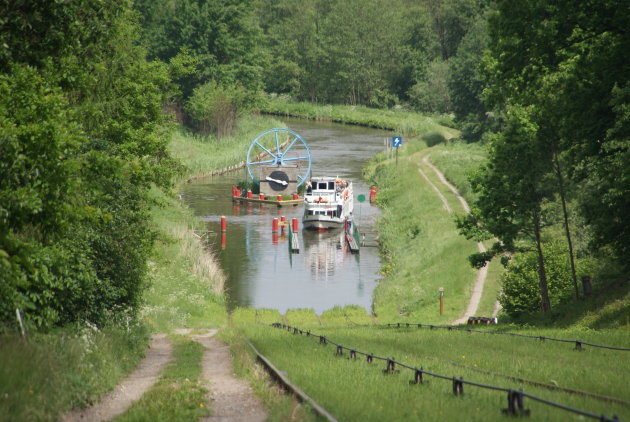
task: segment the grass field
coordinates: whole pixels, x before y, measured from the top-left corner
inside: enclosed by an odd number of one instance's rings
[[[298,310],[285,315],[287,322],[302,322],[300,327],[356,350],[388,358],[435,373],[499,387],[524,390],[528,393],[556,402],[598,414],[617,415],[624,419],[630,416],[630,392],[625,388],[630,366],[617,364],[627,359],[626,352],[586,348],[583,352],[574,351],[572,343],[559,343],[507,336],[414,328],[386,328],[382,326],[358,325],[348,326],[348,314],[355,314],[354,319],[361,320],[360,310],[351,308],[330,314],[324,324],[306,310]],[[264,325],[283,316],[270,311],[240,310],[233,315],[233,321],[253,343],[259,351],[274,362],[292,380],[340,420],[390,420],[394,421],[434,419],[449,420],[506,420],[500,410],[506,407],[506,393],[465,386],[463,396],[453,396],[452,382],[426,376],[424,385],[410,385],[414,371],[398,367],[401,372],[387,375],[383,373],[387,363],[377,360],[369,365],[363,355],[351,360],[347,349],[342,357],[336,355],[336,348],[331,345],[320,345],[318,337],[302,335]],[[598,332],[591,330],[525,330],[521,332],[552,337],[557,336],[630,348],[630,339],[625,333],[617,331]],[[526,399],[524,406],[532,412],[532,420],[573,420],[572,414]],[[607,396],[627,402],[623,404],[581,394],[562,391],[555,388],[567,388]],[[542,386],[515,380],[509,377],[518,377],[546,385]],[[362,321],[370,321],[364,311]],[[519,327],[507,327],[512,331]]]

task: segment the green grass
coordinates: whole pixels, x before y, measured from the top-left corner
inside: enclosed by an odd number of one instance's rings
[[[383,278],[375,290],[374,307],[376,315],[382,322],[403,317],[418,321],[446,323],[460,316],[468,303],[470,287],[476,277],[466,258],[475,251],[475,244],[458,235],[452,216],[445,211],[439,198],[418,172],[423,152],[408,156],[401,154],[398,165],[391,163],[377,167],[373,177],[378,187],[377,202],[383,208],[380,220],[380,239],[384,261],[382,270]],[[444,315],[439,315],[438,287],[445,288]]]
[[[77,329],[69,326],[46,334],[36,333],[25,340],[11,335],[0,336],[0,412],[0,419],[4,421],[55,421],[64,412],[72,408],[84,407],[93,402],[101,395],[115,386],[120,379],[133,370],[141,358],[148,341],[146,330],[138,326],[133,326],[129,331],[118,329],[106,329],[99,331],[89,328]]]
[[[207,390],[202,387],[200,379],[201,371],[201,364],[204,348],[198,343],[182,336],[171,336],[174,348],[172,361],[167,366],[161,375],[160,380],[138,401],[133,404],[125,413],[113,420],[118,422],[131,421],[193,421],[210,414],[206,397]]]
[[[625,388],[630,366],[619,364],[619,359],[627,359],[625,353],[587,348],[584,352],[572,351],[573,345],[504,336],[412,328],[394,329],[367,327],[325,326],[312,330],[344,346],[385,357],[391,357],[401,362],[443,375],[462,377],[467,380],[510,388],[521,388],[529,393],[584,410],[627,418],[630,414],[629,406],[549,389],[508,379],[507,374],[545,383],[630,400],[630,392]],[[351,361],[346,350],[343,357],[335,356],[335,346],[320,346],[317,337],[306,337],[275,328],[248,325],[241,327],[260,352],[268,357],[308,394],[341,420],[396,421],[432,419],[447,420],[464,420],[505,421],[500,409],[505,408],[506,394],[465,386],[463,398],[452,396],[452,382],[431,378],[423,385],[409,385],[414,372],[401,368],[398,374],[384,375],[385,362],[366,363],[364,357]],[[628,347],[630,338],[621,332],[568,331],[546,330],[536,332],[540,335],[561,336]],[[532,420],[573,420],[571,414],[525,399],[525,405],[532,413]]]
[[[153,255],[149,263],[150,286],[145,294],[145,305],[142,310],[142,318],[155,332],[169,332],[175,328],[205,328],[225,325],[227,318],[223,293],[224,276],[210,249],[199,239],[192,234],[192,229],[200,227],[200,223],[189,210],[185,208],[177,201],[165,195],[157,190],[152,191],[162,206],[155,206],[152,211],[155,224],[158,231],[158,238]]]
[[[280,98],[270,98],[264,106],[263,111],[269,113],[286,116],[290,116],[316,120],[322,120],[389,130],[392,130],[405,135],[417,135],[431,132],[435,132],[447,138],[451,138],[458,135],[458,131],[447,126],[452,124],[449,119],[442,117],[429,117],[411,111],[384,109],[377,109],[360,106],[332,105],[323,105],[304,102],[295,102]]]
[[[169,148],[170,154],[187,168],[186,177],[205,175],[215,170],[224,169],[242,162],[245,158],[249,147],[253,139],[259,134],[266,130],[274,128],[286,128],[285,124],[268,116],[251,115],[242,117],[239,121],[237,129],[233,136],[218,139],[214,136],[201,136],[180,130],[173,133]]]
[[[437,146],[431,150],[430,155],[431,162],[438,167],[450,182],[455,185],[460,193],[470,205],[475,201],[477,196],[472,191],[470,183],[468,179],[472,173],[478,169],[487,160],[487,150],[485,146],[478,143],[474,143],[468,144],[460,142],[451,142],[447,144]]]

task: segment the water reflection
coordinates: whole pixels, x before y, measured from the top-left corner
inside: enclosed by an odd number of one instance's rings
[[[319,313],[336,305],[356,304],[371,310],[371,295],[377,281],[379,258],[377,248],[362,248],[359,256],[351,254],[342,236],[342,231],[316,232],[300,230],[303,206],[279,208],[267,205],[233,203],[230,198],[231,186],[244,178],[244,171],[199,181],[184,185],[181,193],[184,200],[207,225],[208,229],[220,234],[220,219],[223,214],[227,217],[228,225],[226,236],[217,235],[214,247],[227,278],[228,307],[245,306],[276,309],[282,312],[294,308],[309,307]],[[369,197],[369,187],[360,179],[361,169],[372,156],[383,148],[383,137],[390,136],[380,131],[332,124],[287,120],[288,125],[308,142],[313,156],[313,174],[318,175],[331,175],[353,180],[355,197],[362,193]],[[299,254],[290,254],[288,238],[280,233],[274,235],[271,228],[273,218],[283,216],[290,222],[294,217],[300,220],[299,240],[301,249]],[[379,210],[368,203],[355,203],[355,219],[364,230],[373,232],[373,222]]]

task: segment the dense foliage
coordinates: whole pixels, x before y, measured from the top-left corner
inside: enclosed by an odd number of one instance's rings
[[[448,60],[456,55],[462,40],[473,25],[476,16],[482,13],[485,2],[477,0],[428,0],[422,1],[390,0],[321,0],[305,3],[292,0],[258,0],[260,23],[272,59],[263,73],[267,92],[291,95],[298,99],[316,102],[377,106],[390,106],[406,101],[421,111],[451,112],[450,93],[447,84]]]
[[[579,293],[575,260],[572,220],[584,223],[590,236],[591,253],[614,258],[627,267],[630,250],[630,233],[624,217],[630,207],[630,131],[628,116],[630,73],[630,37],[627,30],[630,20],[630,6],[624,1],[605,1],[594,4],[565,1],[549,3],[532,0],[522,2],[515,8],[513,2],[497,1],[489,20],[489,50],[484,59],[486,104],[501,114],[503,125],[492,140],[488,163],[475,178],[479,199],[472,217],[462,222],[463,230],[471,237],[486,229],[487,236],[500,239],[489,253],[472,257],[479,264],[502,252],[536,248],[541,311],[551,311],[551,301],[547,284],[550,272],[557,266],[544,251],[544,228],[558,224],[551,211],[554,202],[561,205],[564,242],[567,246],[567,260],[570,264],[575,298]],[[571,203],[579,204],[579,219],[570,213]],[[510,303],[512,299],[505,293],[503,302]]]
[[[460,222],[468,237],[498,239],[490,251],[472,258],[477,266],[505,252],[535,254],[540,309],[550,311],[554,303],[555,265],[548,257],[549,241],[564,241],[574,298],[579,295],[577,261],[586,255],[630,263],[630,227],[626,222],[630,201],[630,35],[630,6],[623,0],[587,2],[525,0],[517,4],[503,0],[218,0],[33,1],[0,0],[0,320],[14,321],[17,307],[29,322],[42,327],[85,319],[101,324],[114,317],[134,313],[141,301],[147,259],[152,243],[146,191],[153,184],[168,186],[174,167],[166,149],[163,109],[174,110],[194,129],[221,137],[228,146],[239,115],[259,107],[263,92],[315,102],[381,107],[404,106],[423,112],[452,114],[466,142],[483,140],[489,144],[489,161],[471,180],[479,198],[472,216]],[[580,248],[573,247],[578,233]]]
[[[130,2],[106,2],[81,0],[70,2],[0,2],[0,46],[0,160],[0,321],[15,322],[16,309],[20,309],[27,323],[42,327],[84,320],[102,325],[122,315],[132,316],[140,303],[147,257],[151,250],[152,236],[148,219],[147,188],[154,183],[166,186],[170,181],[172,164],[166,152],[165,139],[160,133],[163,116],[161,110],[169,74],[163,64],[146,62],[144,49],[137,45],[137,26]]]

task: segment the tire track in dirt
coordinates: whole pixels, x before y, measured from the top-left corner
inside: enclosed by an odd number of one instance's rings
[[[97,422],[109,420],[123,413],[158,381],[161,370],[172,358],[172,347],[167,337],[163,334],[157,334],[152,337],[145,357],[131,374],[111,392],[107,394],[97,403],[86,409],[75,409],[58,420],[64,422]]]
[[[453,325],[458,325],[467,322],[468,318],[475,315],[478,309],[488,271],[489,263],[478,271],[469,302],[464,314],[459,318],[450,323]],[[441,171],[429,161],[429,155],[425,155],[422,161],[427,166],[432,169],[442,184],[446,186],[457,198],[466,213],[470,213],[470,208],[467,202],[455,187],[449,182]],[[422,175],[438,194],[448,213],[451,214],[452,210],[449,206],[446,199],[436,186],[428,178],[420,168],[419,170]],[[480,252],[485,252],[486,250],[482,242],[477,242],[477,247]],[[495,310],[498,308],[495,305]]]
[[[263,422],[268,415],[261,401],[253,393],[247,381],[235,377],[233,373],[232,361],[228,346],[214,337],[218,330],[212,330],[204,335],[194,335],[190,337],[206,348],[202,363],[202,376],[206,380],[209,393],[209,406],[213,414],[201,420],[208,422]]]

